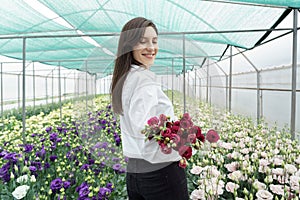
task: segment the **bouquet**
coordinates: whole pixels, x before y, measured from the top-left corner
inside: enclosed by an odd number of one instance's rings
[[[182,158],[179,163],[179,167],[185,168],[188,164],[187,160],[191,158],[193,149],[197,150],[201,148],[206,139],[200,127],[195,125],[194,124],[189,114],[185,113],[176,121],[170,121],[170,118],[163,114],[158,117],[152,117],[148,120],[146,125],[142,132],[146,136],[146,140],[156,140],[162,152],[166,154],[170,154],[173,150],[177,151]],[[207,139],[210,142],[215,142],[219,140],[219,135],[213,130],[209,130],[207,134],[208,138]]]

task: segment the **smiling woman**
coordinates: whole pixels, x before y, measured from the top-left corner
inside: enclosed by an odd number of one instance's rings
[[[142,37],[140,41],[133,49],[133,56],[135,60],[143,64],[146,68],[150,68],[151,65],[153,65],[155,58],[156,55],[158,51],[157,32],[153,27],[147,27],[145,30],[144,36]]]
[[[120,37],[117,57],[115,64],[112,82],[112,103],[114,112],[120,115],[120,123],[123,153],[128,159],[126,174],[126,181],[127,191],[129,199],[140,200],[146,199],[153,200],[170,200],[177,199],[184,200],[188,199],[187,181],[185,170],[178,165],[181,158],[175,151],[168,154],[163,153],[155,141],[145,141],[146,137],[141,133],[144,127],[150,117],[162,114],[169,117],[174,120],[174,115],[173,106],[171,102],[162,90],[160,85],[155,80],[155,74],[149,70],[153,64],[158,51],[158,32],[156,27],[152,21],[139,17],[131,20],[123,27]]]

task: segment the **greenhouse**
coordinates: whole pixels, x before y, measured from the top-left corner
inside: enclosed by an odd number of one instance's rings
[[[300,60],[299,23],[300,1],[296,0],[101,0],[12,0],[0,2],[0,92],[1,110],[0,133],[0,200],[19,199],[30,200],[76,199],[81,200],[116,199],[128,199],[126,184],[126,168],[129,158],[124,156],[119,114],[113,113],[111,87],[121,31],[126,22],[136,17],[143,17],[152,21],[158,29],[158,50],[154,63],[149,69],[155,76],[155,81],[172,104],[177,121],[161,123],[155,137],[162,152],[173,151],[181,156],[180,163],[186,174],[189,198],[194,200],[215,199],[275,199],[300,199]],[[177,122],[182,125],[174,133],[179,141],[186,132],[188,139],[184,145],[170,137],[164,136],[166,130],[175,128]],[[193,149],[188,156],[186,149],[182,152],[176,145]],[[146,132],[145,139],[153,139]],[[183,123],[188,118],[189,126]]]

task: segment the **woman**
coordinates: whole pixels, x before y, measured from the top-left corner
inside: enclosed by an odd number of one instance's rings
[[[112,81],[111,91],[112,97],[112,104],[114,112],[120,115],[121,136],[124,156],[128,157],[126,178],[127,192],[130,200],[184,200],[188,199],[187,183],[186,176],[184,169],[179,167],[180,155],[174,151],[170,154],[166,154],[162,153],[156,141],[145,141],[145,136],[140,132],[145,126],[149,118],[163,114],[174,119],[173,105],[161,89],[161,86],[155,82],[155,74],[149,70],[154,61],[158,51],[158,32],[154,23],[142,17],[138,17],[131,20],[125,24],[120,35],[117,56],[115,63]]]

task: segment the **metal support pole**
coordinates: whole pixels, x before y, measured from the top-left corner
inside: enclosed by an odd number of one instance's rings
[[[3,121],[3,103],[4,105],[3,98],[4,100],[3,95],[3,68],[2,63],[0,63],[1,65],[0,64],[1,68],[1,117],[2,115],[1,119],[2,117],[2,123]]]
[[[60,120],[62,123],[62,108],[61,93],[61,65],[59,61],[58,63],[58,89],[59,95],[58,93],[59,98],[60,112]]]
[[[206,103],[208,103],[208,98],[209,88],[208,90],[209,82],[209,59],[207,59],[207,70],[206,85]]]
[[[212,104],[212,77],[210,77],[209,80],[209,89],[210,87],[209,92],[209,102],[211,106]]]
[[[46,104],[48,104],[48,89],[47,76],[45,79],[45,83],[46,97]]]
[[[85,76],[85,83],[86,95],[85,93],[86,97],[85,99],[86,101],[86,113],[88,113],[88,80],[87,73],[88,75],[87,70],[87,61],[85,61],[85,71],[86,69]]]
[[[51,72],[52,74],[52,105],[54,102],[54,78],[53,71]]]
[[[64,100],[66,100],[66,77],[64,77],[64,92],[63,97],[64,95]]]
[[[262,94],[260,90],[260,69],[259,71],[257,67],[255,67],[255,65],[243,54],[245,53],[241,52],[238,48],[236,48],[241,54],[251,65],[255,70],[257,74],[257,124],[260,124],[260,119],[262,115],[261,112],[262,114],[262,101],[261,103]]]
[[[196,70],[195,68],[195,72],[194,75],[195,73],[194,80],[194,88],[195,98],[197,98],[196,86],[197,82],[196,79],[197,81],[196,76]]]
[[[174,60],[172,57],[172,103],[174,106]]]
[[[25,135],[26,131],[26,89],[25,85],[26,79],[25,74],[26,68],[25,64],[26,58],[26,38],[23,38],[23,47],[22,51],[23,69],[23,80],[22,91],[23,89],[22,98],[22,134],[23,144],[26,144],[26,139]]]
[[[20,109],[21,105],[20,106],[21,102],[20,103],[21,99],[20,101],[21,98],[20,89],[20,83],[21,85],[20,81],[21,83],[20,78],[20,74],[18,74],[18,109]]]
[[[185,76],[186,70],[185,55],[185,34],[183,34],[183,93],[184,109],[183,111],[185,114],[186,110],[186,92],[185,88],[186,90],[185,86],[186,88]]]
[[[226,83],[225,92],[225,100],[226,98],[225,107],[226,111],[228,108],[228,76],[225,72],[219,65],[218,63],[215,63],[218,68],[222,71],[225,76],[225,85]]]
[[[34,61],[32,64],[33,70],[32,74],[33,72],[33,110],[35,110],[35,74]]]
[[[229,112],[231,112],[232,95],[232,46],[230,46],[230,63],[229,78]]]
[[[295,134],[296,116],[296,96],[297,78],[297,33],[298,17],[298,13],[297,9],[294,9],[293,24],[293,43],[292,62],[292,84],[291,103],[291,117],[290,132],[292,140],[296,139],[295,138]]]

